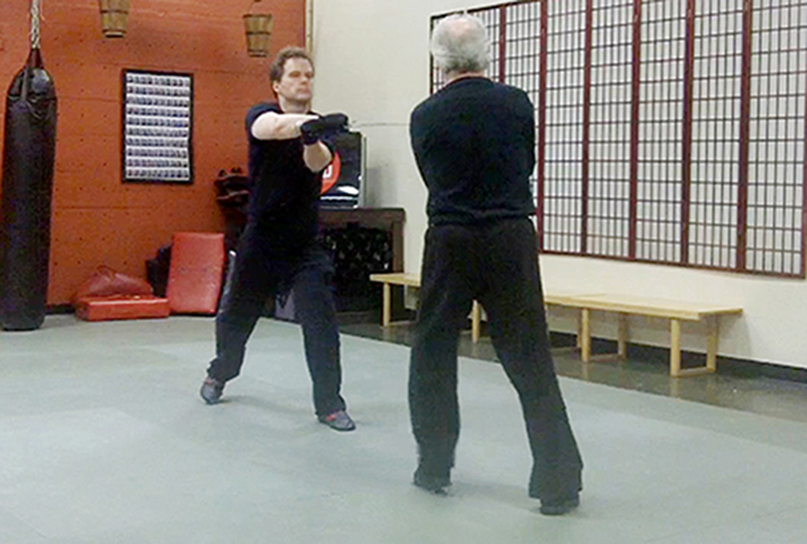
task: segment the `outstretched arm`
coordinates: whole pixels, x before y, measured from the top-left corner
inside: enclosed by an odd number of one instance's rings
[[[285,140],[297,138],[301,136],[300,126],[305,122],[310,120],[317,119],[317,115],[301,114],[283,114],[271,111],[259,115],[251,127],[251,133],[256,139],[263,140]]]
[[[298,138],[302,134],[301,127],[305,122],[318,119],[317,115],[299,114],[283,114],[275,112],[266,112],[258,117],[251,126],[251,133],[258,140],[286,140]],[[323,170],[333,159],[331,151],[317,139],[311,142],[306,142],[304,146],[303,159],[309,170],[316,172]]]

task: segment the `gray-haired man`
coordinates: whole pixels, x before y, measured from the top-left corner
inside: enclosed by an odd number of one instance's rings
[[[568,420],[549,351],[546,322],[535,245],[535,231],[529,216],[534,213],[529,180],[535,165],[535,126],[533,106],[524,91],[485,79],[489,46],[481,20],[465,14],[442,19],[432,35],[432,54],[438,67],[447,75],[447,85],[413,110],[410,127],[412,147],[422,176],[429,190],[428,211],[429,221],[422,268],[421,297],[411,355],[409,397],[412,426],[419,449],[419,463],[413,483],[432,492],[443,493],[449,485],[459,427],[457,392],[457,341],[474,299],[481,301],[488,315],[492,340],[505,371],[519,394],[534,461],[528,495],[541,500],[541,512],[550,515],[564,514],[580,503],[582,461]]]

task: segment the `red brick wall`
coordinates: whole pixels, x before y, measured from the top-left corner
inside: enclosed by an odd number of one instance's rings
[[[97,0],[43,0],[42,51],[46,68],[54,78],[59,100],[50,268],[49,305],[66,304],[79,285],[101,263],[126,273],[145,278],[144,262],[177,231],[220,231],[223,226],[212,183],[220,169],[246,165],[244,115],[251,104],[271,97],[267,74],[269,60],[247,57],[242,18],[249,3],[217,0],[132,0],[126,38],[117,40],[103,39]],[[186,72],[194,75],[194,184],[190,185],[121,184],[121,70],[125,68]],[[1,0],[0,5],[0,86],[3,90],[0,122],[4,122],[6,89],[27,58],[30,0]],[[304,45],[305,0],[264,0],[254,7],[274,14],[271,54],[287,44]]]

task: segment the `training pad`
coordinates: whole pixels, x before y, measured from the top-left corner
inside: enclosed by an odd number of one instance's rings
[[[211,315],[216,313],[222,282],[225,260],[224,233],[176,233],[173,237],[167,294],[171,311],[175,313],[205,314]]]

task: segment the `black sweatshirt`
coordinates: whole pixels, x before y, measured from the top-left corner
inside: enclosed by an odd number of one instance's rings
[[[514,87],[493,82],[483,77],[468,77],[452,82],[420,104],[412,113],[410,123],[411,143],[420,172],[429,191],[427,210],[430,224],[468,224],[524,217],[534,214],[530,180],[535,164],[535,131],[534,108],[526,93]]]

